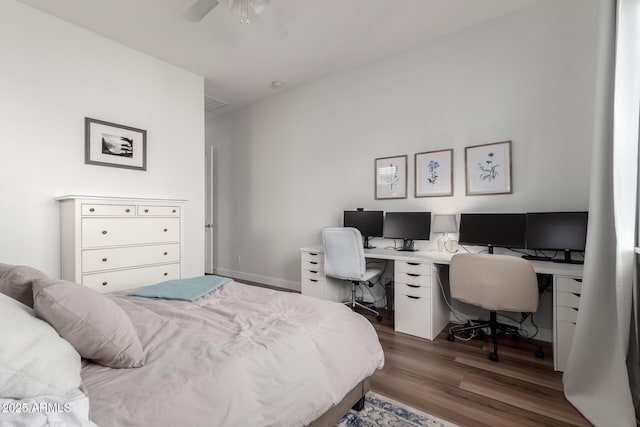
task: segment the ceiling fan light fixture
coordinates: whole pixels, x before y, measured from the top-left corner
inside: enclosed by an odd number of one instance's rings
[[[270,85],[271,89],[276,90],[277,90],[285,86],[285,83],[280,81],[272,81]]]

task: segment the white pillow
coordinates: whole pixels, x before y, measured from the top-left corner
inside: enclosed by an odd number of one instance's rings
[[[79,355],[71,345],[61,337],[48,323],[35,317],[33,310],[10,297],[0,293],[0,354],[0,397],[19,399],[38,396],[65,394],[81,385],[81,360]]]

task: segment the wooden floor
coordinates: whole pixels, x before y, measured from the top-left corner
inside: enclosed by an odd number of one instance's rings
[[[385,354],[385,366],[372,377],[372,390],[425,412],[462,426],[509,426],[587,426],[591,425],[565,398],[562,390],[561,373],[554,372],[551,344],[545,343],[545,359],[536,359],[530,345],[518,343],[508,336],[501,337],[498,344],[499,362],[493,362],[488,359],[490,339],[448,342],[447,337],[448,327],[433,342],[393,331],[392,317],[385,314],[383,321],[379,323],[372,317],[367,316],[376,329]]]

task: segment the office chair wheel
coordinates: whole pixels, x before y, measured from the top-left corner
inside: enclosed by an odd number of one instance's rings
[[[498,354],[494,352],[491,352],[489,355],[489,359],[492,361],[498,361]]]
[[[384,319],[383,318],[382,315],[378,314],[376,318],[377,321],[380,322]]]
[[[455,341],[455,337],[453,333],[449,333],[447,337],[447,340],[451,342],[454,342]]]
[[[545,358],[544,357],[544,352],[542,348],[537,348],[535,352],[535,357],[541,359]]]

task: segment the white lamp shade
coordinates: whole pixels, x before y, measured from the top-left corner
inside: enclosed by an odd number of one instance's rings
[[[458,231],[456,222],[455,215],[451,214],[440,214],[438,215],[434,215],[433,219],[432,228],[431,232],[450,233],[455,233]]]

